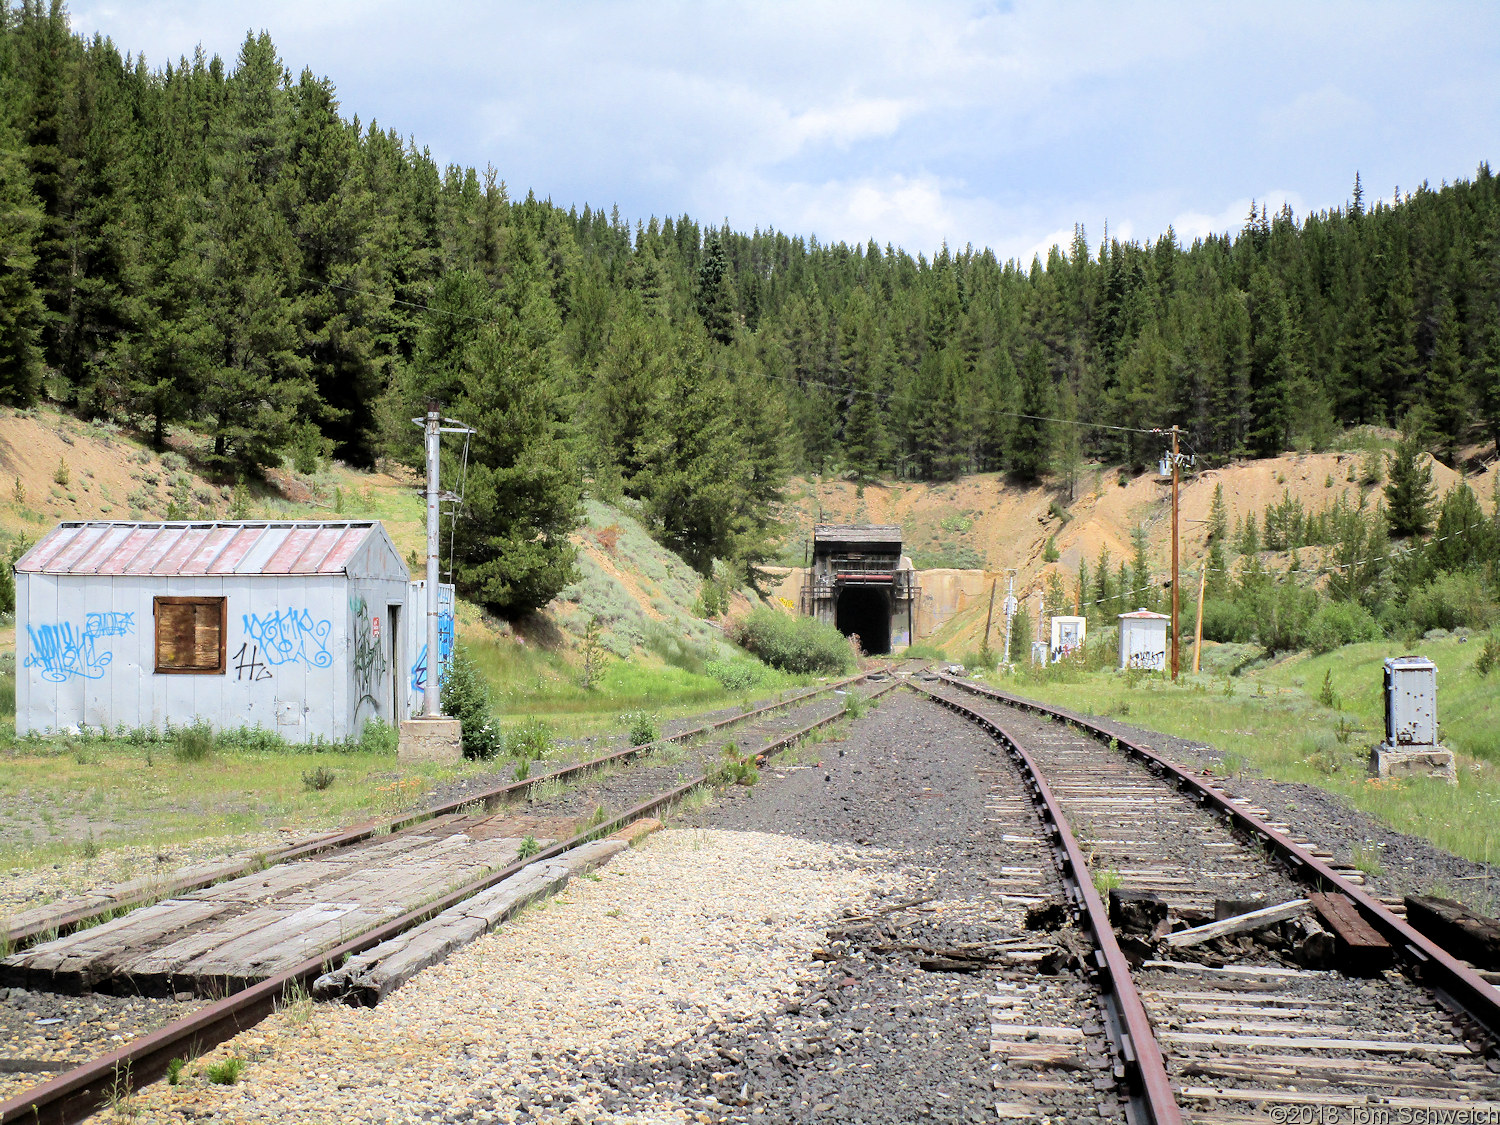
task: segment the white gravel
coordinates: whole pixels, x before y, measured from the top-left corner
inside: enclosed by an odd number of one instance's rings
[[[812,973],[809,952],[820,944],[826,922],[881,888],[893,890],[888,873],[868,870],[874,849],[852,849],[761,833],[680,829],[663,831],[537,908],[422,974],[373,1011],[305,1003],[281,1012],[190,1065],[181,1086],[156,1083],[99,1119],[110,1121],[334,1122],[511,1121],[524,1098],[533,1120],[567,1122],[674,1122],[699,1120],[699,1108],[658,1100],[648,1116],[617,1116],[599,1107],[597,1091],[575,1077],[580,1062],[626,1060],[648,1044],[673,1044],[711,1019],[742,1017],[775,1009]],[[232,1056],[246,1060],[243,1074],[233,1086],[211,1085],[203,1075],[209,1065]]]

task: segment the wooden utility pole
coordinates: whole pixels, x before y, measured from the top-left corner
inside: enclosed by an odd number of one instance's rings
[[[1172,563],[1171,582],[1172,586],[1171,607],[1171,677],[1174,682],[1178,679],[1180,665],[1179,660],[1179,482],[1178,443],[1179,427],[1174,424],[1171,431],[1172,441],[1171,457],[1172,463]]]
[[[996,592],[997,579],[992,581],[991,593],[990,595],[983,646],[982,647],[985,651],[989,651],[989,644]]]
[[[1207,567],[1205,562],[1200,575],[1200,588],[1198,596],[1197,613],[1195,632],[1195,643],[1193,665],[1193,671],[1195,675],[1199,673],[1202,635],[1203,612]]]

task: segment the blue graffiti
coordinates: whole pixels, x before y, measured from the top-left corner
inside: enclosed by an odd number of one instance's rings
[[[260,616],[249,614],[242,616],[245,633],[260,645],[262,657],[267,665],[277,666],[299,662],[310,668],[326,668],[332,665],[332,657],[325,643],[331,631],[331,622],[326,619],[315,622],[308,610],[289,609]]]
[[[454,620],[452,612],[439,612],[439,685],[442,685],[451,666],[454,648]],[[424,643],[411,670],[410,679],[411,690],[415,693],[425,693],[428,646]]]
[[[100,637],[124,635],[134,632],[134,612],[117,612],[90,613],[85,615],[85,635],[91,637]]]
[[[61,683],[75,677],[99,680],[112,660],[112,653],[96,651],[97,638],[126,635],[134,631],[134,612],[105,612],[86,614],[84,627],[77,632],[71,623],[65,622],[55,625],[27,626],[31,650],[23,666],[41,668],[44,680]]]

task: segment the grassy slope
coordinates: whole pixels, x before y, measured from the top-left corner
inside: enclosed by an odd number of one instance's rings
[[[1500,672],[1482,678],[1472,667],[1480,646],[1450,638],[1420,644],[1416,650],[1436,661],[1439,669],[1439,713],[1443,740],[1459,757],[1459,784],[1455,789],[1439,781],[1379,782],[1366,776],[1367,749],[1381,737],[1380,693],[1381,661],[1395,651],[1387,644],[1354,645],[1320,657],[1295,656],[1236,679],[1184,676],[1177,687],[1160,676],[1134,677],[1062,666],[1046,671],[1025,671],[1001,683],[1017,692],[1073,709],[1109,716],[1208,744],[1222,751],[1231,765],[1245,763],[1274,780],[1309,783],[1338,794],[1397,830],[1422,836],[1457,854],[1489,862],[1500,861],[1500,738],[1496,727]],[[1318,702],[1326,672],[1342,709]],[[1340,722],[1356,727],[1346,743],[1339,740]]]
[[[586,524],[574,537],[580,549],[580,579],[544,611],[511,625],[460,602],[458,638],[494,685],[503,726],[540,716],[562,737],[620,732],[623,712],[649,709],[664,718],[740,703],[802,682],[773,672],[723,641],[717,627],[693,613],[700,582],[690,567],[654,542],[627,510],[589,501]],[[146,748],[115,740],[82,743],[63,740],[22,743],[0,750],[0,869],[40,868],[102,848],[163,848],[191,839],[235,840],[272,825],[308,831],[412,804],[436,782],[496,768],[485,763],[411,767],[368,753],[269,754],[222,747],[207,764],[176,763],[167,747]],[[41,409],[26,412],[0,411],[0,547],[21,537],[32,540],[66,519],[165,519],[169,513],[197,520],[234,518],[235,490],[194,471],[192,436],[173,437],[173,450],[157,455],[128,432]],[[424,509],[413,476],[398,469],[370,474],[331,464],[310,475],[279,469],[241,500],[246,518],[379,518],[409,561],[415,561],[424,539]],[[7,720],[14,707],[14,623],[0,624],[0,716]],[[593,689],[582,688],[580,637],[595,616],[601,621],[599,677]],[[740,667],[742,685],[731,691],[705,671],[716,660]],[[314,791],[301,778],[321,764],[339,775],[331,789]]]

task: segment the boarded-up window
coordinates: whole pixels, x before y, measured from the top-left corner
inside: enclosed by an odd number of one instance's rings
[[[226,599],[222,597],[156,597],[154,602],[156,673],[223,674],[226,668]]]

